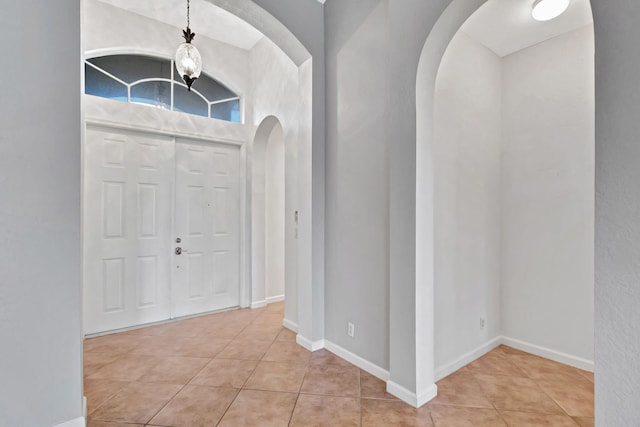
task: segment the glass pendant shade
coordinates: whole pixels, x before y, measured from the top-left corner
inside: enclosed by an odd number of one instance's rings
[[[536,0],[533,5],[532,14],[533,18],[538,21],[547,21],[553,19],[557,17],[567,10],[571,0]]]
[[[193,81],[200,76],[202,69],[202,61],[201,56],[197,48],[190,43],[187,42],[180,44],[176,52],[175,59],[176,69],[185,82],[190,90]]]

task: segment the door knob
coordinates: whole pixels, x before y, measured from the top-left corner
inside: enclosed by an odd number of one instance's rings
[[[176,255],[181,255],[182,251],[182,248],[180,247],[176,247],[175,252]]]

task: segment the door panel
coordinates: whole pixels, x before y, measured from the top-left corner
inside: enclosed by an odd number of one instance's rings
[[[84,176],[84,300],[85,332],[90,334],[167,319],[170,315],[171,239],[173,203],[174,161],[174,145],[171,138],[127,131],[88,126],[86,133]]]
[[[181,240],[182,255],[174,255],[173,316],[180,316],[239,306],[240,206],[239,186],[240,166],[239,147],[177,139],[176,145],[176,234]]]

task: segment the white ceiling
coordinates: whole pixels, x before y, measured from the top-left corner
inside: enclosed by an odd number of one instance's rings
[[[203,0],[190,0],[190,18],[192,31],[196,33],[196,39],[200,35],[216,40],[247,50],[251,49],[264,35],[244,21],[223,9]],[[186,28],[186,0],[99,0],[106,3],[182,29]]]
[[[573,30],[583,27],[593,22],[589,0],[572,0],[567,11],[555,19],[544,22],[535,21],[532,17],[531,12],[534,0],[488,0],[480,9],[469,18],[461,28],[462,31],[502,57]]]

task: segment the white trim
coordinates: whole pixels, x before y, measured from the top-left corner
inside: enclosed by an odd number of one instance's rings
[[[283,294],[281,295],[271,297],[267,297],[266,300],[267,304],[270,304],[283,301],[285,300],[285,295]]]
[[[529,353],[561,363],[594,373],[594,362],[589,360],[567,354],[540,346],[504,336],[502,337],[502,344]]]
[[[437,396],[437,387],[435,383],[430,385],[427,389],[418,394],[412,392],[400,385],[390,380],[388,380],[386,388],[387,392],[398,398],[408,404],[416,408],[418,408],[425,404]]]
[[[287,329],[288,329],[297,334],[299,325],[285,318],[283,321],[282,325]]]
[[[338,345],[327,340],[325,340],[325,348],[331,352],[352,364],[367,372],[383,381],[388,381],[390,377],[389,371],[384,369],[361,357],[349,351]]]
[[[477,359],[499,346],[503,341],[503,336],[498,336],[473,350],[463,355],[454,361],[436,369],[434,375],[436,382],[449,375]]]
[[[266,300],[262,300],[260,301],[253,302],[250,304],[250,308],[252,309],[263,308],[267,306],[267,302]]]
[[[314,352],[323,349],[325,346],[325,340],[320,340],[313,342],[308,339],[304,337],[298,333],[296,336],[296,343],[308,350]]]
[[[62,423],[55,426],[53,427],[86,427],[86,421],[84,417],[80,417],[73,420]]]
[[[88,407],[87,400],[86,396],[83,395],[82,403],[83,411],[83,417],[86,419],[88,415]]]
[[[106,128],[113,128],[122,130],[126,130],[166,136],[194,140],[205,142],[209,142],[240,146],[246,143],[246,141],[222,137],[213,137],[193,132],[185,132],[174,128],[170,130],[162,129],[140,123],[138,124],[124,123],[120,121],[114,121],[107,119],[93,116],[84,118],[86,125],[95,126]],[[132,103],[122,104],[132,106],[138,106],[138,104]],[[153,108],[146,106],[142,106],[142,108]],[[169,112],[172,113],[183,114],[185,113]],[[235,123],[235,125],[244,125]]]

